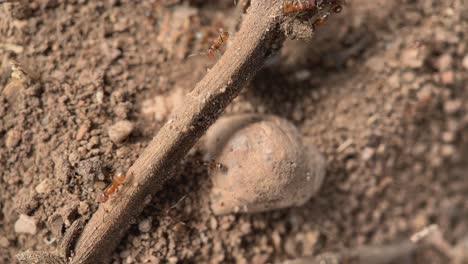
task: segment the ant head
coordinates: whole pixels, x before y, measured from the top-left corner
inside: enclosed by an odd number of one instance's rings
[[[109,198],[108,195],[104,194],[106,193],[102,193],[98,195],[98,199],[101,203],[105,203],[108,199]]]
[[[340,13],[342,11],[343,7],[339,4],[335,4],[332,9],[333,12],[336,13]]]
[[[209,59],[214,59],[215,54],[215,50],[211,48],[210,47],[207,51],[207,53],[206,53]]]
[[[323,11],[332,11],[335,13],[339,13],[342,11],[344,3],[345,5],[347,1],[343,0],[316,0],[317,2],[317,6]]]

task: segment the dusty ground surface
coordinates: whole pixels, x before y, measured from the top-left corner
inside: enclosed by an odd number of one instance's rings
[[[401,241],[432,222],[439,225],[448,241],[455,243],[468,235],[468,102],[468,7],[463,0],[440,1],[424,0],[373,1],[353,0],[345,11],[319,30],[317,37],[312,43],[290,41],[228,108],[225,114],[245,112],[271,113],[290,119],[324,153],[328,162],[327,176],[319,196],[302,207],[252,215],[234,215],[215,217],[209,209],[207,168],[198,162],[203,153],[198,147],[186,159],[177,175],[157,197],[131,228],[112,257],[115,263],[200,262],[274,262],[346,247]],[[236,9],[231,1],[144,1],[115,0],[106,2],[80,0],[66,1],[41,0],[30,3],[23,9],[7,4],[0,5],[0,263],[15,263],[14,254],[27,249],[52,251],[66,228],[77,218],[89,219],[98,204],[96,197],[110,182],[110,177],[115,170],[128,168],[166,120],[172,109],[214,63],[203,55],[186,58],[191,54],[204,52],[217,27],[233,28]],[[130,134],[116,132],[112,125],[128,119],[121,130],[131,129]],[[430,263],[447,263],[442,257],[430,255]],[[417,263],[429,263],[423,256]]]

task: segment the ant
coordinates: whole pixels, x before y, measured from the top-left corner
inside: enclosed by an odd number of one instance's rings
[[[211,159],[208,161],[198,160],[196,163],[200,165],[205,166],[211,171],[215,171],[226,172],[228,169],[225,165],[221,163],[214,160],[215,159]]]
[[[294,4],[293,2],[289,1],[286,2],[284,6],[284,12],[285,14],[289,14],[297,12],[299,12],[307,10],[311,10],[315,8],[316,6],[315,0],[310,0],[307,2],[301,2],[298,4]]]
[[[229,32],[225,31],[222,31],[222,28],[220,28],[220,32],[221,32],[218,36],[215,42],[208,48],[206,53],[202,53],[192,54],[187,57],[197,56],[196,55],[206,54],[209,57],[207,58],[213,59],[216,53],[220,53],[219,50],[222,46],[223,47],[228,40],[230,36]]]
[[[223,164],[214,160],[210,160],[212,161],[205,161],[202,163],[205,167],[206,165],[210,171],[218,171],[225,172],[227,171],[227,167]]]
[[[297,4],[294,4],[294,2],[288,1],[285,3],[284,8],[284,13],[287,14],[295,13],[304,11],[308,10],[312,10],[316,8],[320,9],[319,4],[318,2],[317,4],[317,0],[310,0],[305,2],[301,1]],[[343,7],[339,4],[334,1],[333,6],[331,10],[335,13],[339,13],[342,11]]]
[[[114,175],[112,185],[104,192],[99,195],[99,198],[100,202],[105,203],[109,198],[109,196],[113,194],[124,181],[125,179],[125,175],[121,172],[119,172]]]
[[[227,32],[222,32],[218,37],[216,42],[210,46],[208,50],[207,49],[207,54],[210,59],[214,58],[214,55],[216,51],[220,51],[219,50],[227,41],[229,37],[229,33]]]
[[[301,1],[297,4],[295,4],[295,1],[288,0],[284,6],[284,13],[287,14],[297,13],[308,10],[312,10],[317,9],[320,17],[316,19],[312,24],[313,28],[323,25],[328,21],[329,12],[323,12],[321,5],[322,1],[315,0]],[[342,5],[337,2],[339,1],[333,1],[331,9],[334,13],[340,13],[343,9]]]

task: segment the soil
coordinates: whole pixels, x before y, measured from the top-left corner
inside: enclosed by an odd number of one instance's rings
[[[368,244],[384,244],[404,240],[431,223],[438,224],[446,239],[454,245],[468,235],[468,128],[468,7],[462,1],[403,0],[389,1],[353,0],[336,16],[318,30],[313,42],[287,41],[279,54],[272,58],[238,98],[225,110],[225,115],[236,113],[268,113],[286,118],[298,126],[304,137],[313,142],[326,157],[328,165],[326,178],[319,195],[303,206],[259,214],[216,216],[210,211],[208,170],[200,161],[204,152],[198,144],[181,165],[176,176],[156,197],[132,226],[112,256],[113,263],[203,262],[218,263],[268,263]],[[216,60],[209,60],[204,53],[220,27],[233,30],[239,17],[232,1],[126,0],[92,1],[80,0],[64,1],[43,0],[0,5],[0,263],[16,263],[15,254],[28,249],[53,252],[66,229],[77,218],[89,219],[99,204],[97,197],[110,183],[115,171],[128,169],[166,120],[174,107],[183,103],[183,95],[192,89]],[[427,254],[418,258],[416,263],[447,263],[443,256]]]

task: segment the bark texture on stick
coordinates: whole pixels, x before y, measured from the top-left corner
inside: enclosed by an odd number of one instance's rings
[[[72,263],[99,263],[115,248],[131,223],[140,213],[143,209],[146,201],[150,199],[149,195],[157,192],[171,175],[174,168],[189,150],[217,118],[225,108],[261,67],[267,57],[272,51],[272,46],[279,46],[284,38],[279,26],[282,15],[282,8],[281,1],[265,0],[258,0],[253,2],[232,45],[225,53],[217,63],[186,97],[183,106],[178,109],[167,123],[163,127],[127,173],[127,178],[123,184],[121,193],[100,206],[84,229],[75,249],[75,256]]]

